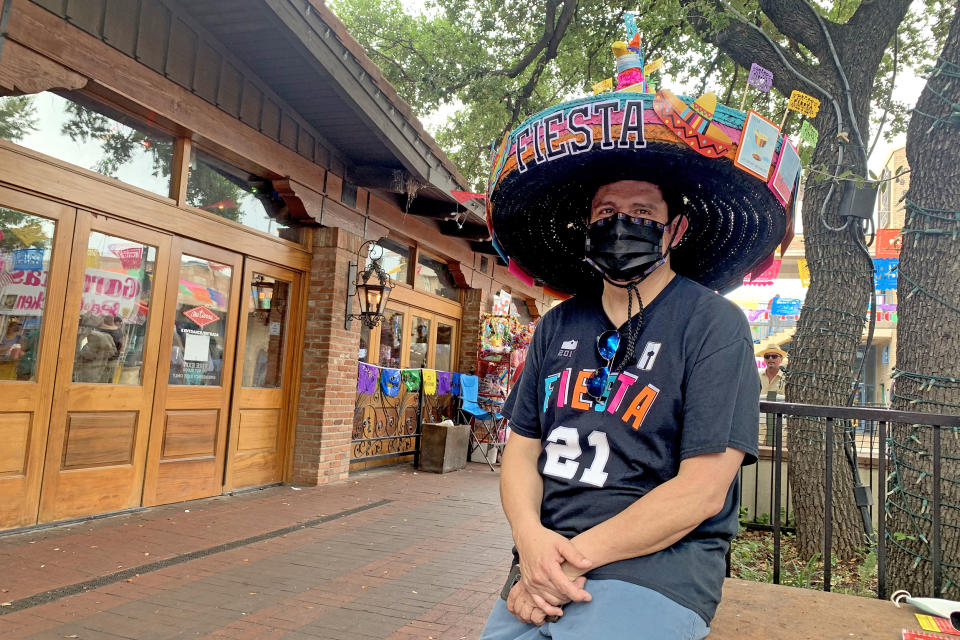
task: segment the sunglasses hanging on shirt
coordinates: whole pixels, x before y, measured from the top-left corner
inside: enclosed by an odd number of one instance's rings
[[[597,353],[606,361],[606,365],[599,368],[585,381],[587,393],[598,402],[604,402],[608,381],[610,377],[612,363],[620,346],[620,333],[615,330],[609,330],[602,333],[597,339]]]

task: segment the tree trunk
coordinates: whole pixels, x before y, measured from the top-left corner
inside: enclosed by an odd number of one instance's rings
[[[851,364],[861,340],[872,281],[872,264],[859,248],[855,237],[860,231],[852,220],[842,231],[833,231],[824,226],[824,220],[836,230],[845,224],[837,214],[843,183],[835,184],[823,216],[821,212],[832,183],[807,178],[803,208],[805,252],[810,268],[811,281],[790,351],[786,392],[787,402],[845,406],[851,388],[852,374]],[[828,425],[824,419],[787,419],[787,444],[790,459],[791,493],[797,525],[797,544],[803,557],[810,558],[824,549],[826,447],[824,437]],[[866,542],[862,521],[854,500],[852,468],[843,452],[841,424],[833,423],[834,455],[832,459],[833,552],[841,559],[851,558]],[[819,115],[820,140],[813,157],[813,164],[833,166],[837,157],[836,120],[828,106]],[[862,157],[849,145],[844,154],[845,167],[860,175],[866,173]],[[860,113],[861,123],[868,121]],[[848,68],[847,74],[858,72]]]
[[[956,174],[960,163],[960,131],[946,122],[960,100],[960,18],[954,18],[936,70],[919,98],[909,125],[906,152],[911,171],[898,279],[899,323],[897,329],[896,377],[891,395],[896,409],[944,414],[960,414],[960,369],[957,358],[960,342],[960,269],[960,185]],[[932,555],[932,428],[895,423],[891,437],[888,511],[888,583],[891,589],[906,589],[916,596],[934,595]],[[942,522],[943,598],[960,598],[960,446],[955,430],[944,430],[942,441]]]
[[[837,114],[831,98],[812,87],[810,80],[831,94],[842,112],[842,132],[851,139],[844,149],[844,167],[864,177],[867,164],[851,125],[851,115],[856,118],[865,145],[869,136],[869,107],[872,87],[884,52],[908,8],[910,0],[889,0],[861,3],[847,22],[840,24],[821,19],[807,0],[758,0],[759,7],[781,34],[800,44],[813,55],[805,58],[765,37],[744,16],[735,14],[727,2],[697,3],[692,0],[681,0],[687,19],[701,35],[745,69],[754,61],[773,71],[774,86],[785,96],[796,88],[822,100],[818,117],[812,121],[820,135],[812,162],[833,172],[837,163]],[[872,264],[857,242],[860,229],[852,222],[841,231],[828,231],[821,220],[836,228],[843,224],[837,213],[844,182],[838,181],[821,216],[831,183],[807,179],[803,213],[806,255],[812,278],[796,331],[787,369],[786,396],[789,402],[845,405],[853,381],[852,365],[861,339],[872,282]],[[791,495],[795,508],[799,552],[807,560],[823,549],[824,519],[825,422],[787,419],[787,442],[791,463]],[[837,435],[833,468],[833,550],[839,558],[850,558],[866,543],[861,517],[854,501],[852,471]],[[718,29],[710,18],[709,7],[730,19]]]

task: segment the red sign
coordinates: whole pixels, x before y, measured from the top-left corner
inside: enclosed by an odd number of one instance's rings
[[[110,250],[120,259],[122,267],[128,270],[135,269],[139,269],[141,265],[143,256],[143,247],[122,247],[118,245],[110,245]]]
[[[184,312],[184,315],[200,327],[201,329],[208,324],[219,321],[220,318],[214,313],[201,305]]]
[[[876,247],[876,257],[881,258],[899,258],[902,244],[901,228],[883,228],[877,230]]]

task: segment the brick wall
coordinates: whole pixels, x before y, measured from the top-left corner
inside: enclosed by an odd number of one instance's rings
[[[465,373],[476,373],[477,353],[479,346],[480,312],[489,311],[488,294],[486,289],[469,288],[464,290],[462,298],[463,308],[459,350],[460,355],[458,371]]]
[[[315,231],[305,329],[302,372],[294,448],[292,482],[300,484],[315,485],[344,479],[348,477],[360,333],[360,323],[354,320],[350,329],[344,329],[344,320],[349,262],[356,259],[356,253],[362,241],[360,237],[338,228],[322,228]]]

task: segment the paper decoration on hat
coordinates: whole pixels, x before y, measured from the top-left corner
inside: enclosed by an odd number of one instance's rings
[[[609,92],[613,90],[613,78],[608,77],[592,86],[592,90],[594,95],[601,94],[599,93]]]
[[[632,38],[629,44],[619,41],[613,43],[612,48],[616,65],[616,91],[635,91],[646,93],[647,89],[644,73],[644,62],[640,34],[636,33]]]
[[[801,169],[801,160],[797,150],[788,138],[784,137],[777,163],[768,185],[770,189],[782,204],[787,207],[794,192],[794,187]]]
[[[769,92],[772,87],[773,77],[772,72],[761,66],[752,62],[748,78],[748,84],[765,93]]]
[[[665,58],[661,57],[651,62],[646,64],[643,69],[645,76],[649,77],[653,73],[659,70],[663,66]]]
[[[779,273],[781,265],[781,260],[770,257],[752,270],[743,280],[743,284],[749,286],[766,286],[773,285]]]
[[[899,262],[899,258],[873,258],[875,290],[879,291],[897,289],[897,274]]]
[[[877,230],[876,249],[876,256],[879,258],[899,258],[902,244],[902,239],[901,235],[902,229],[898,228],[883,228]]]
[[[458,203],[463,204],[468,201],[474,199],[485,199],[487,195],[479,193],[474,193],[457,190],[450,190],[450,193]]]
[[[769,176],[775,148],[780,131],[776,124],[751,109],[746,118],[735,161],[736,166],[766,182]]]
[[[802,288],[809,288],[810,284],[810,272],[808,263],[806,259],[800,258],[802,259],[798,259],[797,266]]]
[[[795,90],[791,92],[787,110],[797,111],[807,117],[812,118],[817,117],[820,106],[820,100],[798,90]]]
[[[521,268],[517,263],[510,259],[508,263],[508,272],[517,277],[520,281],[529,286],[534,286],[534,278]]]
[[[795,233],[794,222],[794,217],[799,197],[802,171],[798,171],[793,186],[792,193],[794,196],[786,207],[786,223],[784,236],[781,240],[780,249],[781,256],[785,253],[794,238]]]
[[[813,146],[816,146],[819,134],[815,127],[807,120],[803,120],[799,133],[801,140]]]
[[[721,158],[732,144],[730,137],[712,122],[717,100],[716,95],[712,92],[705,93],[699,97],[689,106],[669,90],[661,89],[656,95],[654,102],[654,110],[664,124],[689,146],[702,155],[712,158]]]
[[[635,13],[629,11],[624,13],[624,23],[628,41],[638,34],[638,29],[635,18]]]

